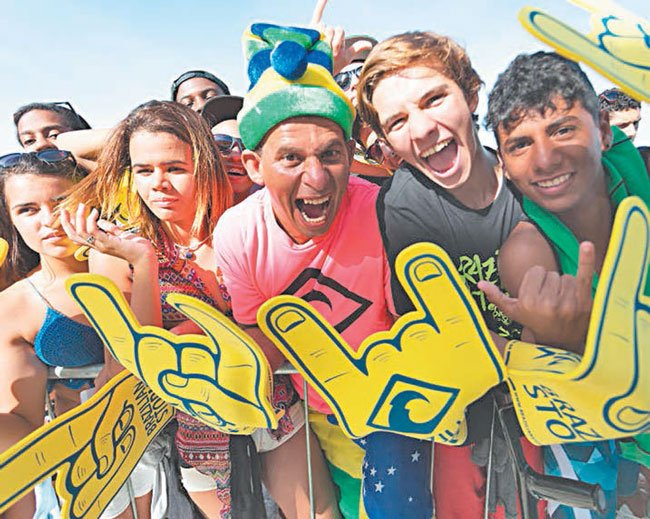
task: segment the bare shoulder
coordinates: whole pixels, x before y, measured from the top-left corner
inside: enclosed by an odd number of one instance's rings
[[[525,274],[531,267],[540,266],[549,271],[557,271],[558,268],[555,255],[549,243],[536,226],[529,222],[521,222],[512,231],[502,246],[499,253],[499,274],[505,289],[512,295],[516,295]]]
[[[33,320],[34,314],[33,310],[34,302],[33,296],[26,280],[23,279],[11,285],[0,293],[0,332],[1,342],[5,343],[9,340],[18,340],[23,337],[30,335],[30,330],[34,325]]]

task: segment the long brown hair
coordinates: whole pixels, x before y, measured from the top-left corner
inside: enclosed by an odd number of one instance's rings
[[[54,162],[47,162],[40,159],[39,159],[34,152],[22,154],[15,166],[0,168],[0,236],[8,242],[9,252],[4,265],[0,266],[1,276],[7,285],[15,282],[24,277],[40,263],[39,254],[28,247],[16,229],[12,222],[11,214],[5,196],[5,188],[7,180],[11,177],[19,175],[27,175],[58,177],[68,179],[75,183],[79,181],[87,173],[84,169],[78,166],[74,160],[65,160]]]
[[[207,123],[196,112],[178,103],[167,101],[151,101],[137,107],[114,129],[100,155],[96,169],[75,188],[63,205],[69,210],[74,211],[79,203],[97,207],[104,218],[109,218],[116,212],[121,193],[130,182],[125,182],[125,176],[130,175],[129,143],[133,135],[139,131],[171,134],[191,146],[194,166],[197,208],[191,231],[197,237],[204,231],[212,232],[219,217],[232,203],[232,191],[219,154]],[[155,242],[159,221],[138,196],[126,196],[127,211],[133,224],[138,226],[141,235]]]

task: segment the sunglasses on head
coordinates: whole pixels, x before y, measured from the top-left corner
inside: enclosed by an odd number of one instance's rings
[[[50,105],[64,108],[70,111],[78,120],[85,129],[89,129],[91,128],[87,121],[80,115],[76,111],[70,103],[66,101],[61,102],[56,102],[46,103]]]
[[[71,160],[76,166],[76,161],[71,152],[63,150],[42,150],[42,151],[26,153],[13,153],[4,155],[0,157],[0,168],[9,168],[14,167],[19,164],[20,160],[24,157],[29,156],[34,156],[41,161],[50,164],[61,162],[67,160]]]
[[[244,150],[245,147],[241,138],[233,137],[229,135],[223,134],[215,134],[214,139],[220,153],[227,155],[231,154],[236,144],[239,148],[240,152]]]
[[[359,78],[361,71],[362,67],[358,67],[353,69],[338,73],[333,77],[338,86],[343,90],[347,89],[350,85],[353,78]]]
[[[612,103],[616,102],[623,93],[621,91],[613,89],[614,90],[609,90],[602,92],[599,96],[600,99]]]

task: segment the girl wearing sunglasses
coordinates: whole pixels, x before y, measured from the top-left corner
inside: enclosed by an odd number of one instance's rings
[[[251,194],[262,187],[254,184],[246,172],[241,160],[241,154],[244,148],[240,135],[236,118],[243,104],[243,98],[239,96],[217,96],[208,100],[202,109],[201,113],[211,127],[215,141],[233,191],[235,205],[242,201]]]
[[[10,250],[5,266],[7,278],[16,282],[0,293],[0,304],[4,311],[0,315],[0,440],[0,453],[43,424],[43,401],[47,385],[47,365],[74,367],[103,362],[103,344],[66,291],[65,281],[71,274],[87,271],[87,264],[73,258],[77,247],[65,234],[59,224],[56,208],[65,195],[84,174],[68,151],[46,150],[35,153],[16,153],[0,157],[0,219],[3,223],[2,236],[9,244]],[[55,411],[60,414],[79,404],[79,391],[88,385],[88,380],[59,382],[54,388]],[[5,513],[4,518],[33,517],[36,506],[34,494],[30,493]],[[52,490],[47,481],[42,488]]]
[[[237,204],[261,187],[252,182],[245,169],[241,160],[241,152],[245,149],[239,134],[237,122],[234,118],[220,122],[212,128],[214,138],[228,176],[228,179],[232,188],[234,197],[234,204]]]
[[[153,101],[135,109],[115,129],[102,152],[95,170],[66,203],[66,208],[75,212],[62,211],[62,226],[74,241],[91,247],[89,262],[91,271],[112,279],[130,300],[130,304],[140,324],[162,326],[177,333],[196,333],[197,327],[165,301],[168,293],[183,293],[197,298],[224,312],[229,314],[229,297],[221,280],[210,237],[218,219],[231,203],[232,192],[214,140],[206,124],[196,112],[178,103]],[[178,429],[175,442],[181,458],[182,481],[191,497],[207,518],[227,518],[231,512],[231,454],[235,440],[183,413],[177,412]],[[139,228],[138,234],[128,233],[98,216],[113,214],[112,200],[116,199],[128,171],[137,194],[128,201],[128,211]],[[291,405],[295,396],[289,382],[275,379],[276,405]],[[294,430],[290,417],[281,419],[278,437]],[[123,368],[112,359],[107,362],[105,377],[110,377]],[[87,207],[97,207],[88,213]]]

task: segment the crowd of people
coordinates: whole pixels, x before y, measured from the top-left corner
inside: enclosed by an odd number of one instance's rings
[[[93,129],[70,103],[37,102],[18,108],[13,117],[21,151],[0,156],[0,232],[10,245],[1,280],[0,451],[6,450],[44,423],[43,395],[50,395],[58,415],[76,407],[87,392],[99,389],[124,368],[109,353],[64,288],[70,275],[86,271],[109,277],[125,296],[139,322],[180,333],[197,333],[196,326],[166,301],[169,294],[189,294],[228,315],[258,343],[274,372],[286,359],[257,325],[256,312],[265,301],[279,294],[293,294],[311,303],[354,349],[370,334],[385,330],[414,307],[395,272],[397,255],[412,243],[432,242],[444,247],[477,303],[499,351],[513,338],[583,354],[596,279],[603,266],[617,205],[627,196],[650,197],[650,150],[633,144],[640,121],[640,103],[616,88],[597,94],[578,64],[549,51],[517,56],[502,73],[490,93],[485,125],[496,135],[496,151],[479,142],[478,94],[483,84],[464,49],[450,38],[430,32],[409,32],[378,42],[370,37],[344,38],[343,32],[319,25],[308,29],[252,24],[244,43],[251,89],[237,97],[217,75],[203,70],[185,71],[171,85],[171,99],[138,105],[115,128]],[[356,442],[345,436],[324,399],[309,386],[309,427],[305,427],[303,381],[298,375],[274,375],[272,405],[285,411],[277,429],[241,436],[224,434],[183,413],[151,444],[129,478],[138,518],[192,517],[258,519],[267,515],[259,479],[285,519],[310,517],[308,462],[310,456],[315,518],[472,519],[483,517],[486,503],[493,517],[520,517],[514,474],[505,478],[486,497],[487,456],[512,474],[507,449],[491,436],[492,402],[487,395],[467,408],[469,437],[462,446],[450,446],[388,433],[374,433]],[[650,517],[650,442],[647,435],[617,440],[535,447],[521,434],[520,441],[528,463],[539,472],[600,484],[607,498],[605,514],[539,501],[537,514],[555,519]],[[47,481],[4,513],[4,518],[53,517]],[[80,366],[104,364],[98,378],[48,382],[48,366]],[[104,511],[103,519],[135,517],[126,489],[122,489]],[[75,253],[80,246],[91,248],[86,260]]]

